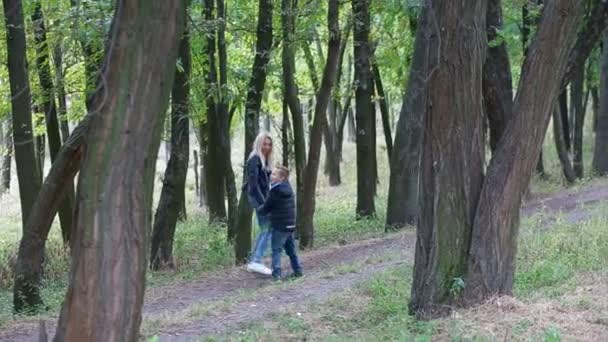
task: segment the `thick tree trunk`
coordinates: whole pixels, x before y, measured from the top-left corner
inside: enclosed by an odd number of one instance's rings
[[[0,148],[3,152],[0,161],[0,195],[6,192],[10,189],[11,175],[11,165],[13,152],[12,131],[11,118],[7,117],[5,123],[0,123],[0,126],[3,126],[3,130],[4,131],[0,132],[2,141],[2,145]]]
[[[566,181],[569,185],[573,184],[576,180],[576,175],[571,163],[565,139],[569,132],[565,131],[563,127],[564,118],[565,116],[567,122],[567,114],[564,116],[563,112],[567,112],[567,93],[563,92],[560,96],[559,100],[553,113],[553,127],[556,149],[564,177]]]
[[[497,150],[488,167],[475,216],[469,252],[468,269],[465,279],[464,297],[467,301],[474,302],[499,294],[510,294],[512,290],[517,244],[521,198],[530,181],[543,141],[550,117],[555,107],[570,50],[576,36],[576,31],[582,16],[583,0],[554,0],[545,5],[537,33],[525,60],[519,88],[514,104],[514,117],[509,123]]]
[[[11,94],[13,141],[20,195],[22,223],[24,228],[41,185],[41,172],[37,158],[32,127],[32,117],[30,109],[31,98],[28,77],[25,30],[22,5],[21,0],[3,0],[4,15],[6,28],[7,50],[9,79]]]
[[[178,219],[185,203],[184,192],[188,168],[189,152],[189,104],[191,59],[188,27],[187,23],[179,47],[179,59],[181,63],[181,68],[176,68],[171,97],[172,104],[171,117],[171,150],[169,160],[165,171],[161,193],[155,216],[152,236],[151,259],[151,267],[155,270],[165,267],[174,269],[173,256],[173,248],[174,236]]]
[[[595,136],[595,143],[593,161],[593,169],[596,174],[602,176],[608,175],[608,32],[605,32],[603,36],[603,44],[602,55],[600,65],[599,107],[597,117],[597,126]]]
[[[583,155],[583,132],[585,115],[584,102],[584,83],[585,77],[584,68],[584,64],[575,71],[572,80],[570,89],[571,93],[571,102],[572,116],[574,124],[573,131],[573,166],[576,177],[581,180],[584,174]]]
[[[40,1],[36,0],[34,3],[34,11],[32,15],[32,21],[34,25],[34,35],[36,46],[36,67],[41,89],[43,93],[43,108],[45,113],[46,133],[48,140],[51,161],[55,162],[58,153],[62,144],[57,113],[57,106],[54,97],[54,87],[52,79],[47,38],[45,23]],[[74,209],[74,196],[73,191],[66,196],[59,210],[59,214],[60,224],[64,243],[68,246],[72,228],[72,217]],[[73,183],[71,186],[73,190]]]
[[[418,19],[413,58],[407,85],[396,130],[395,142],[392,159],[387,207],[386,230],[394,230],[416,223],[418,214],[418,202],[421,146],[424,123],[427,108],[429,64],[434,62],[429,57],[433,42],[431,24],[429,20],[429,13],[425,12]]]
[[[206,99],[207,119],[206,123],[208,142],[207,146],[206,175],[206,184],[208,193],[207,204],[209,212],[209,218],[211,222],[227,222],[227,215],[225,203],[225,179],[224,175],[225,165],[222,137],[223,126],[220,110],[220,88],[218,84],[218,79],[216,63],[216,49],[217,31],[214,22],[216,20],[215,13],[215,0],[204,0],[204,15],[207,23],[206,42],[204,50],[206,58],[204,68],[207,74],[206,81],[206,88],[207,94]]]
[[[111,35],[112,40],[103,72],[105,81],[99,91],[106,94],[107,101],[97,101],[100,97],[94,97],[92,104],[100,109],[94,120],[95,128],[87,139],[84,158],[78,184],[78,201],[69,286],[59,320],[55,341],[110,341],[115,340],[138,341],[148,256],[152,198],[156,159],[175,68],[179,41],[185,21],[185,0],[150,2],[146,0],[126,0],[117,4]]]
[[[594,134],[597,130],[598,119],[599,109],[599,102],[600,104],[598,88],[597,86],[592,86],[590,90],[590,93],[592,101],[593,129]],[[600,72],[600,78],[601,76],[601,70]]]
[[[270,60],[270,54],[273,46],[273,28],[272,23],[273,5],[272,0],[259,0],[258,13],[258,20],[256,38],[256,51],[253,64],[251,77],[249,81],[245,111],[245,142],[244,155],[245,165],[258,131],[259,119],[259,115],[267,74],[267,67]],[[251,247],[251,227],[252,209],[249,203],[247,193],[245,188],[243,188],[239,199],[238,210],[238,217],[235,244],[235,259],[236,264],[241,264],[245,262]]]
[[[509,58],[506,44],[503,40],[499,45],[494,44],[490,44],[483,71],[483,99],[484,109],[488,119],[490,130],[490,146],[493,153],[495,151],[506,127],[508,121],[512,116],[513,99],[512,80]],[[503,20],[500,0],[489,0],[486,19],[486,26],[487,38],[489,42],[495,41],[498,37],[497,31],[503,28]]]
[[[482,73],[486,42],[486,4],[484,0],[459,2],[433,0],[424,7],[422,16],[431,16],[430,23],[437,19],[436,24],[420,25],[418,30],[431,30],[428,46],[424,46],[429,65],[426,77],[428,89],[426,112],[421,157],[420,214],[418,222],[414,275],[410,311],[423,318],[445,311],[445,306],[455,302],[454,293],[450,289],[455,287],[455,281],[466,273],[468,251],[474,214],[483,179],[484,143],[482,134],[483,110],[479,97],[482,91]],[[441,58],[436,58],[441,50]]]
[[[375,164],[376,156],[375,112],[372,100],[374,85],[370,62],[371,50],[369,37],[370,31],[370,25],[369,0],[352,0],[354,21],[353,36],[353,51],[355,60],[354,77],[356,88],[355,93],[356,111],[357,179],[357,202],[356,213],[358,218],[368,218],[375,216],[375,205],[374,200],[376,185],[376,173]]]
[[[303,115],[298,95],[298,89],[295,80],[295,22],[297,9],[293,0],[282,0],[281,5],[281,17],[283,42],[282,55],[282,65],[284,89],[284,96],[288,104],[292,117],[294,141],[295,165],[297,182],[297,217],[303,217],[302,208],[304,189],[304,170],[306,163],[306,149],[304,125]]]
[[[328,13],[327,17],[329,37],[327,52],[327,58],[320,86],[317,92],[313,123],[310,135],[310,143],[307,163],[304,172],[304,182],[303,195],[301,196],[302,202],[296,203],[302,208],[298,211],[302,214],[298,218],[297,227],[300,237],[300,248],[305,249],[313,247],[314,237],[314,229],[313,220],[315,209],[315,197],[323,133],[324,128],[327,124],[326,112],[330,99],[337,72],[340,47],[339,8],[339,4],[338,0],[330,0],[328,4]]]
[[[393,143],[390,124],[390,115],[386,96],[382,82],[381,77],[380,70],[376,61],[375,58],[372,58],[372,66],[373,76],[376,92],[379,99],[382,121],[383,128],[385,140],[386,148],[388,156],[389,164],[390,165],[393,147]]]
[[[89,131],[95,113],[88,113],[74,130],[68,139],[63,145],[45,180],[32,208],[31,213],[24,228],[23,236],[20,242],[15,273],[13,302],[15,311],[20,312],[34,311],[40,308],[43,303],[40,293],[40,284],[42,275],[45,246],[53,220],[66,196],[73,194],[73,179],[79,170],[84,151],[84,141]]]

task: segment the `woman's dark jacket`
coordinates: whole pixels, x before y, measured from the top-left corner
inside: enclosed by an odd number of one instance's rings
[[[248,159],[246,169],[247,181],[245,185],[247,188],[247,192],[250,205],[254,208],[258,208],[262,206],[268,194],[270,186],[270,171],[264,168],[261,160],[259,156],[255,155]]]

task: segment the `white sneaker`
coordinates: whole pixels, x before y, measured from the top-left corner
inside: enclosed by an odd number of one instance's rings
[[[259,273],[265,275],[271,275],[272,271],[267,267],[264,264],[255,262],[252,262],[247,265],[247,271],[252,272]]]

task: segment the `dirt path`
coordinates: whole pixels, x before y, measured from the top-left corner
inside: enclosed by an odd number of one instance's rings
[[[376,273],[400,263],[413,263],[415,235],[412,230],[378,239],[368,240],[342,246],[336,246],[302,254],[306,275],[303,279],[278,285],[271,283],[267,278],[244,272],[242,268],[233,268],[192,281],[186,281],[151,289],[146,294],[142,332],[146,335],[158,335],[161,341],[190,341],[202,336],[230,331],[252,322],[261,320],[279,310],[288,307],[295,308],[324,300],[345,288],[353,286],[371,277]],[[548,216],[542,223],[549,223],[556,212],[563,212],[568,222],[577,222],[588,218],[588,211],[580,207],[608,199],[608,186],[597,186],[584,189],[576,193],[564,191],[528,202],[522,210],[524,217],[543,212]],[[38,341],[37,324],[29,322],[12,326],[0,333],[0,341]],[[46,322],[49,336],[54,336],[55,317]]]

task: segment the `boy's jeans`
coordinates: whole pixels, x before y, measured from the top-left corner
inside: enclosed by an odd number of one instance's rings
[[[273,230],[272,235],[272,274],[273,278],[281,278],[281,254],[283,247],[287,255],[289,256],[292,269],[295,274],[302,274],[302,267],[297,255],[293,237],[294,232],[286,232]]]
[[[258,214],[256,209],[256,215],[258,222],[260,232],[257,237],[252,253],[251,257],[250,262],[257,263],[261,263],[264,256],[264,253],[268,246],[270,239],[272,231],[270,229],[270,224],[268,216],[262,216]]]

